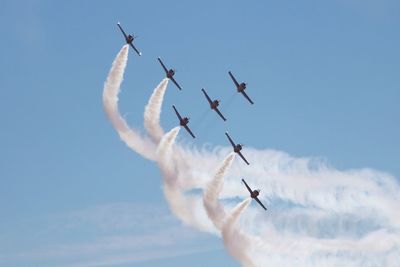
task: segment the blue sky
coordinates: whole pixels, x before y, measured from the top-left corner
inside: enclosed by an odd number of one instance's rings
[[[400,177],[399,116],[400,85],[398,74],[400,67],[399,2],[390,0],[378,1],[339,0],[335,1],[261,1],[250,3],[239,1],[118,1],[5,1],[0,4],[0,27],[2,34],[0,72],[0,117],[2,124],[0,135],[0,264],[10,266],[99,266],[102,262],[111,266],[202,266],[217,263],[224,266],[237,266],[222,248],[222,243],[218,238],[183,227],[169,212],[162,193],[159,172],[155,164],[130,151],[120,140],[103,112],[101,97],[104,82],[113,59],[123,44],[123,39],[116,25],[119,20],[126,31],[139,35],[135,45],[144,53],[140,58],[130,51],[121,100],[121,110],[131,125],[142,129],[144,106],[153,89],[163,79],[163,73],[155,58],[160,55],[167,65],[177,69],[176,78],[184,89],[181,93],[169,84],[161,123],[168,130],[178,122],[169,108],[172,103],[192,118],[193,129],[199,137],[194,142],[198,145],[227,145],[223,132],[228,129],[238,140],[252,147],[282,150],[294,156],[315,156],[324,158],[332,165],[340,169],[371,167]],[[228,75],[228,70],[249,83],[248,93],[256,102],[252,107],[235,93]],[[207,108],[200,90],[203,86],[213,98],[222,98],[221,110],[229,119],[225,124]],[[168,231],[176,231],[182,242],[166,237]],[[147,240],[146,246],[139,249],[132,240]],[[117,218],[122,225],[113,222],[103,225],[108,217]],[[115,242],[116,249],[104,248],[100,244]],[[177,253],[171,258],[165,258],[171,248]],[[154,257],[137,257],[150,252]],[[192,142],[184,133],[179,136]],[[128,240],[120,240],[121,236],[132,237]]]

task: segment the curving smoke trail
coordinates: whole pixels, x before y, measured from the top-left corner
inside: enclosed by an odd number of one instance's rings
[[[322,263],[328,266],[334,266],[350,262],[355,266],[359,266],[373,255],[373,260],[380,264],[393,255],[399,255],[399,249],[398,216],[395,206],[399,198],[398,183],[387,174],[367,169],[363,170],[342,172],[330,168],[318,160],[301,158],[293,158],[282,152],[266,150],[262,151],[249,150],[248,154],[254,165],[246,169],[233,166],[234,174],[247,177],[252,183],[261,185],[266,198],[281,202],[288,202],[289,206],[277,208],[277,217],[261,218],[257,210],[244,222],[252,234],[264,236],[262,239],[237,232],[230,240],[230,235],[225,235],[225,244],[232,255],[246,265],[255,265],[247,256],[251,253],[259,266],[292,266],[300,263],[306,267],[312,262]],[[220,161],[225,150],[214,152],[190,150],[180,147],[182,155],[179,159],[186,159],[185,167],[177,166],[177,175],[181,177],[184,172],[189,180],[190,175],[196,174],[198,185],[203,185],[202,180],[206,180],[215,167],[214,163]],[[244,189],[237,182],[237,177],[229,176],[222,197],[227,198],[241,196]],[[327,228],[331,236],[328,240],[323,235]],[[236,249],[236,243],[247,244]],[[212,220],[213,215],[205,208]],[[354,228],[346,229],[349,225],[354,225]],[[306,230],[302,233],[298,233],[301,228]],[[287,255],[295,255],[294,260]],[[378,237],[384,241],[376,242]],[[258,224],[261,220],[265,225]],[[273,230],[267,230],[268,225]],[[381,229],[388,229],[389,233]],[[332,236],[335,242],[331,242]],[[268,253],[274,251],[273,255]]]
[[[223,161],[221,167],[217,171],[213,178],[206,186],[203,193],[203,203],[208,216],[211,220],[217,229],[221,229],[222,222],[225,217],[225,211],[223,205],[218,201],[219,195],[222,190],[223,185],[224,181],[224,177],[225,173],[231,164],[235,156],[232,151]]]
[[[117,131],[120,137],[126,144],[129,147],[144,157],[151,160],[155,160],[156,155],[155,154],[156,146],[149,140],[141,136],[138,132],[130,128],[118,111],[118,95],[120,91],[120,87],[123,80],[124,71],[127,64],[129,45],[124,45],[113,62],[107,79],[104,85],[103,96],[103,103],[104,109],[113,126]]]
[[[257,206],[248,208],[240,222],[248,234],[241,232],[235,225],[241,213],[247,205],[243,204],[221,224],[221,216],[215,220],[221,227],[223,238],[229,252],[247,266],[380,266],[397,267],[400,256],[400,214],[396,212],[400,197],[400,189],[398,181],[389,174],[368,169],[344,171],[335,170],[319,160],[304,158],[294,158],[283,152],[270,150],[255,150],[247,147],[246,155],[252,163],[250,168],[239,163],[232,165],[228,174],[224,169],[218,181],[225,181],[222,192],[217,186],[215,194],[209,200],[218,210],[223,210],[223,206],[215,202],[219,191],[222,199],[242,197],[247,193],[239,182],[239,177],[246,177],[248,182],[263,189],[260,197],[273,208],[267,213],[261,213]],[[174,129],[161,138],[163,131],[159,123],[163,93],[159,94],[163,89],[156,90],[153,95],[156,100],[146,107],[145,126],[155,143],[139,135],[127,125],[118,112],[118,95],[127,57],[127,49],[123,48],[115,60],[104,88],[103,101],[106,112],[122,139],[128,146],[145,157],[157,161],[164,177],[164,191],[171,209],[183,222],[204,231],[215,232],[215,228],[207,217],[205,199],[202,203],[201,196],[186,191],[195,188],[201,188],[210,193],[207,185],[219,162],[227,160],[226,156],[230,149],[224,148],[208,151],[184,147],[174,142],[180,128]],[[157,150],[157,139],[161,141]],[[219,217],[214,214],[210,218]],[[243,239],[237,239],[241,234]]]
[[[160,141],[157,148],[157,162],[165,178],[166,183],[173,185],[177,184],[176,171],[176,166],[175,162],[171,156],[173,153],[173,145],[178,134],[180,130],[180,127],[175,127],[164,135]]]
[[[210,223],[205,220],[205,215],[195,211],[199,211],[199,205],[200,203],[198,198],[194,196],[186,196],[183,189],[180,187],[179,180],[179,171],[176,164],[176,159],[174,156],[175,151],[173,145],[181,127],[175,127],[163,136],[158,146],[157,153],[158,158],[157,162],[162,174],[164,183],[163,188],[166,199],[172,212],[184,223],[203,231],[212,232],[210,225]]]
[[[230,254],[235,258],[239,260],[241,264],[246,267],[252,267],[256,266],[253,262],[248,252],[253,245],[251,239],[238,228],[236,226],[238,220],[240,216],[248,206],[252,198],[247,198],[237,205],[226,217],[223,223],[221,231],[225,246]]]
[[[160,83],[154,90],[150,98],[148,103],[145,108],[144,115],[144,126],[146,130],[149,134],[152,139],[155,143],[159,143],[161,139],[164,134],[164,131],[160,125],[160,119],[161,109],[163,98],[168,84],[169,78],[164,78]]]

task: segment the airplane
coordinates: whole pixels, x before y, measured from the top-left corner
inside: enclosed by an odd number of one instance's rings
[[[166,77],[170,79],[178,88],[180,90],[182,90],[181,86],[179,85],[173,77],[175,73],[175,70],[174,69],[170,69],[168,70],[161,60],[160,56],[159,58],[158,56],[158,60],[163,68],[166,74]]]
[[[187,125],[189,122],[189,118],[187,117],[182,118],[181,116],[174,105],[172,105],[173,108],[177,116],[180,121],[180,126],[183,126],[190,135],[194,138],[195,138],[195,136]]]
[[[202,88],[202,92],[203,92],[210,105],[210,108],[216,111],[221,118],[225,121],[226,121],[226,119],[219,110],[218,108],[220,100],[214,100],[212,101],[206,92],[204,88]]]
[[[242,150],[243,145],[241,144],[235,144],[233,140],[231,138],[227,132],[225,132],[225,133],[231,144],[235,153],[236,153],[244,160],[247,165],[250,165],[248,161],[246,159],[242,154],[240,151]]]
[[[247,189],[250,193],[251,198],[255,199],[262,207],[264,210],[268,210],[267,209],[258,198],[258,196],[260,192],[260,190],[258,189],[253,191],[248,185],[244,179],[241,180],[244,182],[244,183]]]
[[[237,91],[243,95],[251,104],[255,104],[254,103],[249,97],[246,93],[245,91],[247,84],[244,82],[243,82],[239,84],[231,72],[230,70],[229,72],[228,72],[230,76],[237,88]]]
[[[143,53],[139,52],[133,44],[134,39],[138,37],[130,34],[128,36],[122,28],[119,21],[117,24],[119,28],[123,34],[125,38],[126,43],[130,45],[139,56],[143,55],[141,54]]]

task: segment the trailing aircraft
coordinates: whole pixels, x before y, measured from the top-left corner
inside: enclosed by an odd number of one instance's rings
[[[258,198],[260,191],[259,189],[255,190],[252,190],[248,185],[244,179],[241,180],[244,182],[244,183],[246,187],[250,194],[251,198],[255,199],[262,207],[264,210],[268,210],[267,209]]]
[[[172,106],[180,122],[180,126],[184,127],[187,132],[194,138],[195,138],[195,136],[187,125],[189,122],[189,118],[187,117],[183,117],[182,119],[182,117],[179,113],[174,105]]]
[[[246,159],[241,152],[241,151],[243,147],[243,145],[241,144],[235,144],[234,142],[227,132],[225,132],[226,135],[233,148],[233,151],[239,155],[245,162],[248,165],[250,165],[248,161]]]
[[[230,70],[229,72],[228,72],[230,76],[237,88],[237,91],[243,95],[251,104],[255,104],[254,103],[249,97],[246,93],[245,91],[247,84],[244,82],[243,82],[239,84],[231,72]]]
[[[182,90],[181,86],[180,86],[174,78],[173,76],[174,76],[176,71],[174,70],[176,69],[167,69],[166,67],[163,63],[160,57],[158,57],[158,60],[164,70],[166,74],[166,77],[170,79],[178,88],[180,90]]]
[[[206,98],[209,103],[211,109],[215,110],[221,118],[225,121],[226,121],[226,119],[219,110],[218,108],[220,101],[221,100],[211,100],[211,99],[206,92],[204,88],[202,88],[202,91]]]

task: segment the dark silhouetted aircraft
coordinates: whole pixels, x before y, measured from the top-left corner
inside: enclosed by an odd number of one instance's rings
[[[247,189],[250,193],[251,198],[255,199],[262,207],[264,210],[268,210],[267,209],[258,198],[258,196],[260,192],[260,190],[258,189],[253,191],[248,185],[244,179],[241,180],[244,182],[244,183]]]
[[[125,38],[126,43],[130,45],[139,56],[143,55],[139,52],[133,44],[134,39],[138,37],[137,36],[131,35],[129,34],[128,36],[122,28],[119,22],[117,24],[119,28],[123,34]]]
[[[237,91],[243,95],[251,104],[255,104],[254,103],[249,97],[246,93],[245,91],[247,83],[243,82],[239,84],[231,72],[230,70],[229,72],[228,72],[230,76],[237,88]]]
[[[242,154],[240,151],[242,150],[243,145],[241,144],[235,144],[233,140],[231,138],[227,132],[225,133],[231,144],[235,153],[236,153],[245,161],[248,166],[249,164],[249,163],[246,159]]]
[[[226,121],[226,119],[219,110],[218,108],[220,101],[221,100],[211,100],[207,93],[206,92],[204,88],[202,88],[202,91],[204,94],[209,103],[211,109],[215,110],[221,118],[225,121]]]
[[[182,89],[175,79],[172,77],[175,75],[175,71],[174,69],[170,69],[168,70],[161,60],[159,56],[158,59],[158,60],[163,68],[166,74],[166,77],[170,79],[178,88],[179,90],[183,90]]]
[[[182,118],[181,116],[174,105],[172,106],[177,116],[180,121],[180,126],[183,126],[190,135],[194,138],[196,137],[194,135],[188,126],[186,125],[189,123],[189,119],[188,117],[184,117]]]

